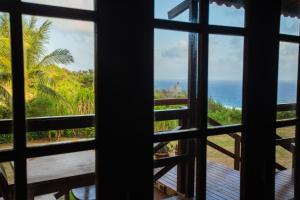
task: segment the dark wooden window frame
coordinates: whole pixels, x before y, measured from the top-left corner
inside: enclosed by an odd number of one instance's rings
[[[0,162],[9,161],[15,161],[15,192],[17,200],[24,200],[27,196],[27,169],[26,162],[27,158],[96,149],[96,173],[97,199],[152,199],[152,180],[153,176],[152,169],[152,134],[153,104],[152,100],[153,85],[152,53],[151,49],[153,38],[151,26],[153,15],[153,4],[149,2],[113,2],[109,0],[95,0],[95,10],[85,10],[38,4],[27,3],[20,0],[1,0],[0,5],[0,11],[10,13],[12,63],[13,85],[13,120],[0,120],[0,129],[7,134],[12,133],[19,133],[14,135],[14,149],[0,152]],[[22,15],[32,15],[89,21],[95,23],[95,85],[96,115],[47,117],[26,119],[25,104],[22,30]],[[83,128],[96,126],[96,139],[81,142],[32,147],[26,147],[26,131],[55,130],[73,128]],[[124,127],[131,123],[130,119],[135,119],[136,126],[124,132]],[[123,160],[137,148],[142,149],[136,153],[136,157]],[[127,93],[119,88],[131,87],[132,95]],[[123,187],[115,188],[115,178]],[[130,109],[137,105],[143,112]],[[144,77],[139,81],[136,77],[136,73]],[[145,23],[135,24],[136,18]],[[132,56],[134,52],[138,59]],[[136,182],[140,183],[133,187]],[[129,52],[128,47],[132,48]],[[136,85],[140,87],[132,87]]]
[[[243,146],[242,151],[242,158],[247,164],[242,164],[241,177],[241,199],[254,199],[257,193],[252,191],[260,191],[262,198],[273,199],[275,185],[274,181],[275,161],[275,132],[276,128],[288,127],[292,125],[296,125],[296,152],[300,151],[299,120],[300,111],[299,100],[300,96],[299,79],[300,73],[298,70],[297,97],[297,104],[277,105],[277,93],[279,41],[293,42],[299,44],[300,37],[283,34],[279,34],[280,1],[273,2],[269,1],[263,2],[265,3],[245,1],[245,28],[233,27],[214,25],[210,25],[208,21],[209,11],[209,0],[201,0],[199,7],[199,23],[194,23],[174,21],[159,19],[154,19],[154,28],[179,31],[185,31],[198,34],[198,68],[196,63],[192,72],[198,72],[198,89],[196,98],[197,104],[189,112],[194,113],[196,117],[196,125],[192,128],[170,132],[159,133],[154,136],[154,142],[166,142],[174,140],[182,140],[196,137],[196,199],[204,199],[206,195],[206,170],[207,154],[206,149],[208,136],[227,134],[242,132],[243,137],[242,142]],[[208,119],[207,114],[208,62],[208,40],[209,34],[214,34],[240,36],[244,36],[244,60],[243,95],[243,119],[241,125],[233,125],[207,128]],[[292,110],[296,108],[297,112],[297,118],[276,121],[276,111]],[[299,199],[300,175],[300,162],[299,155],[295,154],[296,158],[295,177],[295,199]],[[254,88],[258,88],[267,82],[269,91],[263,90],[257,90],[256,94],[252,92]],[[264,156],[255,156],[260,151],[253,151],[254,147],[263,152],[266,147],[270,148]],[[266,81],[262,79],[254,82],[256,76],[262,75],[267,76],[269,72],[269,76]],[[259,53],[255,52],[255,46],[262,46],[264,51]],[[255,139],[259,139],[264,131],[268,133],[262,137],[262,143],[256,143]],[[261,114],[257,113],[253,115],[251,113],[253,109],[261,110]],[[258,120],[262,113],[267,113],[264,117],[268,120]],[[256,101],[257,98],[266,98],[262,104]],[[262,45],[262,41],[266,40],[266,45]],[[255,60],[259,60],[264,62],[252,62]],[[257,102],[258,107],[252,102]],[[251,91],[250,96],[247,91]],[[266,165],[265,169],[261,165]],[[185,194],[188,196],[194,194]],[[261,128],[258,124],[262,124]]]
[[[128,2],[116,4],[106,0],[96,3],[96,11],[92,11],[26,3],[19,0],[1,0],[0,5],[0,11],[10,13],[13,86],[13,96],[14,114],[13,120],[0,120],[0,131],[9,132],[14,127],[14,146],[12,150],[0,152],[0,162],[9,161],[15,161],[16,200],[22,200],[27,196],[26,179],[26,159],[32,157],[87,150],[96,149],[96,169],[97,183],[107,182],[107,187],[97,184],[97,197],[107,199],[118,199],[115,193],[115,188],[106,188],[112,185],[108,178],[114,174],[108,171],[108,167],[118,161],[124,166],[128,166],[121,172],[130,174],[135,171],[129,169],[139,162],[144,166],[145,176],[140,173],[132,174],[133,179],[142,181],[137,190],[122,189],[119,195],[125,199],[137,199],[134,192],[142,199],[152,199],[152,142],[167,142],[173,140],[196,139],[196,199],[205,199],[206,193],[206,145],[208,136],[233,133],[238,132],[249,133],[250,128],[256,123],[255,115],[243,117],[243,124],[223,127],[207,128],[208,42],[208,34],[217,34],[243,36],[247,39],[253,39],[255,47],[255,31],[259,28],[266,30],[262,24],[256,25],[252,23],[256,20],[263,19],[264,15],[256,10],[263,11],[270,9],[276,18],[268,17],[274,31],[277,27],[279,12],[278,7],[279,1],[272,6],[273,1],[246,3],[246,27],[242,28],[208,25],[209,5],[209,0],[200,0],[199,13],[199,23],[189,23],[154,19],[153,2],[142,2],[138,3]],[[96,101],[96,112],[99,116],[80,116],[35,118],[26,120],[25,110],[24,87],[20,87],[24,82],[23,56],[22,37],[22,14],[34,15],[91,21],[96,23],[96,31],[103,35],[103,39],[96,37],[96,46],[103,45],[103,51],[96,50],[96,64],[112,64],[111,69],[104,68],[96,69],[96,84],[97,88]],[[154,28],[192,32],[198,34],[198,66],[196,70],[198,78],[198,90],[194,97],[197,99],[195,128],[162,133],[151,136],[153,132],[152,122],[153,116],[153,84],[153,32]],[[120,158],[110,161],[104,149],[110,147],[107,141],[114,140],[114,135],[105,136],[99,131],[110,131],[112,123],[110,117],[106,119],[111,111],[107,108],[107,103],[121,104],[112,109],[113,116],[121,122],[121,117],[127,116],[140,116],[138,120],[141,124],[132,130],[128,138],[122,137],[128,144],[141,146],[144,151],[137,154],[147,158],[129,159],[128,163]],[[64,128],[80,128],[89,127],[95,124],[97,129],[96,140],[75,143],[37,147],[26,147],[26,123],[30,124],[30,130],[52,130]],[[257,167],[256,160],[248,159],[254,157],[252,146],[258,137],[255,133],[253,137],[245,137],[243,142],[248,147],[243,149],[243,160],[247,160],[249,167],[243,165],[241,177],[245,184],[241,184],[241,199],[253,199],[252,193],[261,186],[265,189],[267,197],[274,195],[274,186],[259,185],[246,189],[252,183],[250,172],[244,170],[251,167]],[[297,119],[274,122],[274,112],[276,109],[274,99],[277,88],[274,84],[277,80],[277,70],[275,70],[270,80],[272,91],[268,93],[273,97],[264,102],[270,104],[270,115],[273,121],[266,125],[266,130],[274,131],[276,127],[283,127],[296,125],[296,152],[300,150],[299,122],[300,110],[300,99],[299,74],[298,76],[297,109]],[[255,108],[251,103],[254,97],[247,96],[244,89],[259,85],[262,80],[257,83],[249,82],[254,77],[254,73],[250,71],[247,65],[249,61],[253,61],[258,55],[249,51],[249,46],[246,42],[244,64],[245,62],[244,87],[243,99],[248,103],[243,103],[243,113]],[[141,97],[140,101],[134,101],[128,100],[122,103],[117,99],[113,99],[118,89],[115,85],[120,86],[134,84],[141,85],[133,90],[139,94],[134,94],[134,98]],[[138,41],[132,45],[136,48],[127,52],[128,48],[121,46],[119,51],[113,51],[113,47],[118,45],[120,41],[126,43],[124,38],[114,42],[113,38],[118,38],[118,25],[125,31],[124,35]],[[285,41],[299,43],[300,37],[281,34],[274,41]],[[122,70],[126,76],[116,74],[118,68],[123,62],[127,67],[132,65],[132,69]],[[134,105],[138,104],[144,112],[138,111],[130,113],[130,109],[123,107],[127,105]],[[122,61],[116,61],[112,55],[106,54],[105,50],[118,56],[125,54],[128,58]],[[300,179],[295,178],[295,197],[299,200]],[[296,177],[300,177],[300,159],[297,155],[296,162]],[[131,80],[130,73],[136,72],[144,78]],[[274,181],[272,175],[265,177],[257,170],[257,175],[270,181]],[[266,170],[272,170],[276,167],[271,159]],[[264,140],[271,141],[271,146],[275,143],[271,135],[267,135]],[[124,126],[116,127],[112,133],[124,130]],[[115,76],[123,80],[116,83],[110,80]],[[140,55],[140,59],[133,58],[132,52]],[[273,43],[265,48],[269,50],[276,45]],[[129,147],[122,155],[129,152],[135,147]],[[274,58],[278,58],[278,52],[273,52]],[[140,144],[129,137],[136,137],[134,140],[140,139]],[[138,16],[141,23],[134,23]],[[272,158],[274,152],[270,151],[268,155]],[[139,35],[135,34],[138,30],[143,30]],[[145,66],[141,72],[139,64]],[[259,92],[259,95],[264,96],[263,92]],[[127,25],[132,30],[126,30]],[[124,175],[122,179],[129,178]],[[258,15],[257,19],[251,18]],[[97,26],[103,27],[102,31]],[[105,42],[110,39],[111,43]],[[258,148],[263,149],[261,144]],[[115,116],[121,114],[120,118]]]

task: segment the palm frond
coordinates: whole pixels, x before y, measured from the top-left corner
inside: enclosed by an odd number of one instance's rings
[[[45,71],[37,69],[33,69],[35,70],[30,70],[27,74],[27,78],[30,79],[37,79],[37,82],[40,84],[46,84],[46,79],[47,79]]]
[[[53,89],[44,84],[38,84],[37,87],[37,91],[41,94],[49,96],[58,100],[65,100],[63,96],[62,96]]]
[[[29,23],[25,29],[27,29],[27,30],[24,35],[24,42],[28,45],[24,45],[28,48],[25,49],[26,53],[26,67],[28,67],[36,65],[40,59],[45,53],[45,44],[48,43],[50,27],[52,23],[48,20],[46,20],[39,28],[35,28],[31,27],[33,25]]]
[[[70,50],[64,49],[58,49],[47,55],[42,59],[38,65],[39,66],[48,66],[56,64],[69,64],[74,62],[74,58],[73,57],[69,51]]]
[[[34,30],[36,26],[37,22],[37,17],[35,16],[31,16],[29,21],[28,22],[28,29],[30,30]]]

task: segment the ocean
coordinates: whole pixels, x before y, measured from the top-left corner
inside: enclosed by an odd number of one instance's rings
[[[209,81],[208,88],[208,96],[212,98],[216,101],[226,106],[230,107],[241,108],[242,106],[242,81],[214,81]],[[296,103],[296,81],[279,81],[278,88],[278,97],[277,99],[278,103]],[[154,86],[156,90],[167,89],[172,87],[178,82],[182,90],[187,90],[187,81],[167,80],[156,80]]]

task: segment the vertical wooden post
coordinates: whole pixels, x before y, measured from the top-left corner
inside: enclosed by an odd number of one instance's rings
[[[240,143],[241,145],[240,141],[241,142],[239,138],[237,137],[235,137],[234,140],[234,156],[235,154],[234,163],[234,169],[236,170],[240,170],[240,150],[241,146]]]
[[[242,135],[242,153],[241,176],[241,200],[250,200],[257,199],[258,194],[260,199],[274,199],[275,175],[275,144],[277,92],[278,64],[279,42],[280,0],[272,0],[258,1],[248,0],[246,3],[246,28],[247,32],[245,40],[245,56],[243,104],[243,122],[245,129]]]
[[[182,194],[186,193],[185,192],[185,178],[186,176],[185,163],[181,163],[177,165],[177,191]],[[178,142],[178,153],[181,154],[185,154],[186,152],[186,141],[181,140],[179,141]],[[187,127],[186,124],[186,119],[182,120],[180,120],[181,125],[183,129]]]
[[[196,92],[197,84],[197,40],[197,33],[191,33],[190,31],[189,35],[188,62],[188,95],[189,103],[188,107],[189,107],[191,111],[191,115],[189,116],[188,123],[188,128],[196,127],[196,114],[197,110],[196,109],[197,105],[196,98],[197,90]],[[194,196],[195,170],[195,153],[194,155],[195,148],[195,144],[193,140],[186,140],[186,153],[189,157],[188,161],[185,164],[185,187],[184,191],[187,198],[190,198]],[[192,0],[189,7],[189,21],[192,23],[196,23],[198,20],[198,0]]]
[[[203,28],[203,32],[199,34],[198,47],[198,58],[199,62],[198,73],[198,79],[197,102],[197,126],[200,130],[199,137],[196,142],[196,197],[195,195],[196,200],[206,200],[206,192],[207,160],[207,124],[208,120],[207,116],[208,112],[208,47],[209,39],[208,30],[209,8],[209,0],[200,0],[199,3],[199,19],[201,24]]]
[[[10,13],[11,40],[12,64],[12,77],[13,109],[13,121],[14,143],[14,147],[16,154],[15,166],[14,171],[15,177],[15,186],[16,200],[22,200],[27,199],[27,175],[26,150],[26,126],[25,99],[24,75],[23,46],[22,18],[21,5],[21,0],[12,0],[15,6],[14,11]]]
[[[152,27],[154,9],[153,1],[120,1],[102,0],[97,2],[96,9],[99,11],[97,25],[97,44],[96,87],[96,174],[98,178],[96,183],[97,189],[97,199],[106,200],[134,199],[153,200],[153,103],[153,87],[154,83],[153,62],[153,25]]]

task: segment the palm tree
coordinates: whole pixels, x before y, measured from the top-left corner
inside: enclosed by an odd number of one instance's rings
[[[54,65],[65,64],[69,64],[74,62],[73,56],[71,54],[68,49],[57,49],[52,52],[47,54],[45,45],[49,42],[49,32],[52,24],[50,20],[46,20],[38,27],[38,21],[36,17],[33,16],[24,18],[23,23],[23,35],[24,57],[25,79],[25,85],[27,93],[26,100],[29,100],[38,95],[47,95],[60,100],[65,101],[65,99],[56,92],[54,88],[55,84],[55,81],[47,75],[47,67]],[[7,14],[6,14],[0,15],[0,113],[1,111],[1,107],[6,108],[11,108],[11,70],[10,47],[9,17]]]

